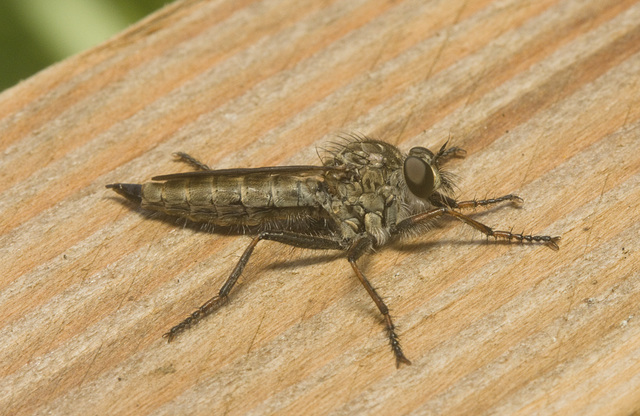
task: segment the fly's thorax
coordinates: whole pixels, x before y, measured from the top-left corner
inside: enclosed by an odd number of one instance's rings
[[[328,149],[329,157],[324,158],[324,164],[331,166],[349,166],[358,169],[365,167],[370,167],[380,169],[386,168],[392,170],[402,166],[403,155],[396,147],[388,143],[371,139],[363,139],[361,140],[352,140],[337,144],[333,147]]]
[[[331,157],[324,161],[325,165],[334,166],[345,166],[352,174],[348,179],[341,182],[333,188],[333,199],[331,207],[331,217],[338,219],[343,238],[351,238],[356,235],[366,232],[374,237],[377,245],[383,245],[390,237],[390,228],[395,225],[399,215],[401,195],[406,186],[401,185],[403,154],[394,146],[384,142],[368,139],[357,139],[339,144],[329,150]]]
[[[306,176],[276,175],[212,176],[214,175],[172,179],[162,182],[149,182],[142,185],[142,208],[165,212],[170,215],[182,216],[198,222],[208,222],[221,225],[259,225],[263,220],[278,219],[300,213],[305,215],[319,208],[317,196],[321,186],[318,178]]]
[[[376,240],[377,245],[383,245],[390,236],[389,228],[395,224],[397,218],[398,208],[397,202],[400,190],[398,183],[401,173],[399,169],[392,170],[386,165],[371,164],[353,169],[358,173],[348,180],[340,181],[336,183],[330,193],[332,195],[331,216],[338,221],[343,238],[351,238],[364,232],[371,234]]]

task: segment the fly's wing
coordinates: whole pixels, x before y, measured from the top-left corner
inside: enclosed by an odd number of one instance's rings
[[[328,172],[344,172],[346,168],[342,167],[305,165],[294,165],[290,166],[282,166],[251,168],[239,168],[199,171],[162,175],[151,177],[155,181],[164,181],[176,179],[202,178],[211,177],[243,177],[256,175],[271,176],[289,175],[300,176],[310,176],[321,175]]]

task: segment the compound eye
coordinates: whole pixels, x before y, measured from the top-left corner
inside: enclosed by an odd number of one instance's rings
[[[414,156],[408,156],[404,163],[404,175],[406,183],[411,193],[420,198],[426,199],[434,192],[435,178],[434,173],[431,167],[422,159]]]

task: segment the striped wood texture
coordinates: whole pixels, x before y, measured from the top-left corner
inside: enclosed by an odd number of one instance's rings
[[[630,414],[640,409],[640,8],[638,0],[263,0],[177,1],[103,44],[45,70],[0,95],[0,412],[7,414],[201,414],[205,415],[504,414]],[[160,335],[218,290],[250,238],[207,233],[175,223],[150,219],[103,186],[109,182],[142,182],[154,175],[187,169],[171,160],[172,151],[186,151],[219,168],[317,163],[316,148],[345,132],[357,132],[393,142],[405,150],[416,144],[436,148],[447,140],[468,150],[467,159],[451,161],[461,199],[517,193],[526,200],[520,210],[507,206],[475,212],[475,218],[502,228],[563,236],[559,253],[541,247],[492,244],[464,225],[450,221],[425,235],[381,251],[360,263],[392,310],[405,351],[414,365],[396,370],[380,316],[344,259],[332,252],[316,253],[266,242],[260,244],[226,307],[169,345]]]

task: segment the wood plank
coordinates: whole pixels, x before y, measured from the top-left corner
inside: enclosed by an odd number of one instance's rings
[[[640,209],[640,2],[628,0],[322,1],[291,0],[176,1],[100,46],[56,64],[0,95],[0,324],[4,335],[0,348],[0,407],[7,414],[549,414],[631,414],[640,410]],[[500,228],[562,236],[560,252],[539,246],[486,243],[479,234],[451,221],[419,237],[388,247],[362,261],[365,272],[389,305],[411,365],[396,369],[378,312],[341,256],[261,243],[226,306],[169,345],[160,336],[218,290],[250,238],[204,231],[143,213],[103,186],[115,182],[143,182],[156,175],[187,170],[172,160],[171,153],[183,150],[218,168],[317,163],[316,149],[351,131],[386,140],[406,150],[415,145],[437,148],[447,140],[468,150],[467,158],[450,162],[460,199],[516,193],[526,200],[519,210],[508,206],[474,212],[473,217]]]

